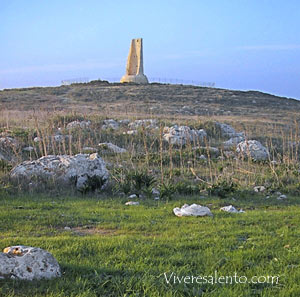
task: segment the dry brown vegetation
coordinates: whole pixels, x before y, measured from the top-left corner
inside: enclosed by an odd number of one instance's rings
[[[0,92],[0,128],[3,134],[17,138],[21,145],[14,153],[18,162],[51,154],[74,154],[84,152],[82,147],[95,147],[104,159],[111,163],[114,180],[120,185],[127,177],[128,171],[146,170],[153,173],[158,181],[165,182],[188,180],[188,185],[195,185],[206,188],[202,184],[210,186],[225,181],[229,184],[233,182],[240,186],[248,188],[258,184],[264,184],[275,189],[290,189],[300,191],[298,146],[299,142],[300,101],[252,91],[246,92],[181,85],[148,84],[150,85],[110,84],[100,81],[84,84],[76,84],[69,86],[4,90]],[[129,128],[123,127],[117,131],[102,130],[103,120],[108,118],[132,120],[150,118],[158,119],[160,128],[176,123],[204,129],[209,133],[207,139],[201,142],[187,145],[181,148],[173,148],[162,142],[161,130],[151,131],[140,129],[138,135],[132,136],[122,134]],[[244,160],[237,160],[232,157],[226,157],[222,144],[223,140],[213,121],[227,122],[239,131],[245,131],[247,139],[257,139],[269,148],[271,155],[270,162],[274,160],[278,161],[276,169],[272,163],[259,164]],[[128,153],[123,155],[107,154],[96,146],[101,142],[111,142],[127,149]],[[68,131],[65,125],[74,120],[92,120],[89,129]],[[211,146],[220,147],[220,154],[216,156],[210,154],[207,149],[193,150],[195,145],[207,148]],[[69,137],[57,143],[53,138],[58,128]],[[23,147],[29,145],[35,148],[30,154],[22,151]],[[207,157],[207,162],[199,159],[201,153]],[[34,137],[42,138],[42,142],[33,142]]]

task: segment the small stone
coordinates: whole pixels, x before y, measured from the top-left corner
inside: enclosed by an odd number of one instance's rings
[[[277,198],[278,200],[287,199],[287,196],[283,194],[281,195]]]
[[[267,189],[263,186],[255,186],[254,189],[255,192],[263,192]]]
[[[66,227],[65,225],[64,230],[71,230],[71,227],[67,226]]]
[[[138,198],[136,194],[133,194],[128,197],[129,199],[133,199]]]
[[[139,202],[129,201],[124,204],[126,205],[139,205],[140,203]]]
[[[238,211],[234,206],[231,205],[227,206],[220,208],[221,212],[222,211],[233,213],[243,213],[245,212],[241,209]]]
[[[35,149],[31,146],[27,146],[29,147],[25,147],[24,146],[23,151],[30,152],[34,150]]]
[[[160,192],[158,189],[154,188],[152,188],[152,195],[156,197],[158,196],[159,198]]]

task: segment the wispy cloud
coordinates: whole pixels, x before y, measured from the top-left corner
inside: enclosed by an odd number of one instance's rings
[[[0,70],[0,74],[10,74],[23,73],[46,72],[57,72],[64,71],[81,70],[104,69],[108,69],[118,67],[122,65],[123,67],[123,64],[115,62],[116,63],[110,62],[105,62],[94,60],[89,60],[87,61],[78,63],[64,64],[55,64],[39,65],[19,67],[4,69]]]
[[[300,48],[300,44],[288,44],[284,45],[259,45],[241,46],[236,48],[236,49],[241,50],[263,50],[278,51],[295,50],[299,50]]]

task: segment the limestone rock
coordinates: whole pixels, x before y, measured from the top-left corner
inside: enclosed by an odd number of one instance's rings
[[[263,192],[267,189],[263,186],[256,186],[253,188],[255,192],[260,193],[258,192]]]
[[[146,119],[142,120],[136,120],[133,122],[128,124],[128,127],[133,130],[135,130],[141,127],[145,127],[147,129],[156,129],[158,128],[157,123],[158,125],[158,121],[154,119]]]
[[[179,126],[175,125],[171,127],[165,127],[164,130],[163,138],[171,144],[174,145],[184,145],[188,142],[189,142],[193,143],[204,139],[207,135],[206,131],[202,129],[198,130],[192,129],[190,127],[186,126]]]
[[[14,161],[15,159],[15,152],[19,145],[17,141],[14,138],[7,136],[3,137],[0,137],[0,160],[9,161]]]
[[[127,150],[123,148],[118,147],[118,146],[111,143],[99,143],[100,148],[107,150],[109,150],[115,153],[123,153],[127,152]]]
[[[237,137],[239,136],[244,137],[244,132],[236,132],[234,128],[231,125],[223,123],[216,122],[216,126],[220,128],[221,132],[221,135],[224,137]]]
[[[130,206],[133,205],[139,205],[140,203],[139,202],[129,201],[124,204],[128,206],[129,204]]]
[[[5,248],[3,253],[0,253],[0,276],[7,278],[14,278],[24,280],[35,280],[56,278],[61,276],[61,272],[60,267],[58,263],[54,257],[48,252],[42,249],[34,247],[24,246],[14,246]]]
[[[278,194],[277,200],[282,200],[287,199],[287,196],[285,194],[281,194],[281,192],[279,196]]]
[[[262,145],[259,141],[255,140],[247,140],[238,144],[236,151],[239,154],[244,156],[245,157],[249,157],[253,159],[253,160],[260,161],[267,160],[269,157],[269,152],[267,148]]]
[[[114,130],[118,130],[120,127],[119,123],[116,120],[112,119],[107,119],[109,120],[104,120],[104,126],[103,124],[101,128],[105,130],[110,129]]]
[[[92,154],[78,154],[74,156],[64,155],[51,155],[39,158],[38,160],[30,161],[25,161],[13,168],[10,174],[11,178],[18,181],[31,183],[37,186],[47,182],[54,182],[58,185],[74,185],[79,190],[83,190],[92,181],[98,180],[102,184],[101,188],[104,188],[108,180],[109,175],[104,162],[100,156],[96,153]]]
[[[127,198],[132,199],[138,198],[136,194],[132,194]]]
[[[91,124],[91,122],[89,121],[81,121],[75,120],[77,121],[73,121],[67,124],[66,129],[71,130],[69,129],[74,129],[79,128],[84,129],[88,128]]]
[[[209,208],[197,204],[187,205],[189,204],[184,204],[181,208],[177,207],[173,209],[173,211],[175,215],[180,217],[185,216],[212,216],[212,214]]]
[[[238,211],[234,206],[231,205],[227,206],[220,208],[221,212],[222,211],[233,213],[243,213],[245,212],[241,209]]]
[[[235,136],[233,137],[232,137],[228,140],[224,142],[223,143],[225,149],[228,149],[236,146],[241,142],[245,140],[244,136]]]

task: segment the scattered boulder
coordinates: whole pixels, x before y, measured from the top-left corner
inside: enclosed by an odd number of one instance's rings
[[[14,153],[16,149],[17,149],[19,145],[17,141],[14,138],[7,136],[3,137],[0,137],[0,160],[7,161],[14,161],[15,159],[15,155]]]
[[[140,203],[139,202],[129,201],[124,204],[126,205],[131,205],[129,206],[134,205],[139,205]]]
[[[216,126],[220,128],[221,132],[221,135],[224,137],[229,137],[233,138],[241,136],[242,137],[244,137],[244,132],[236,132],[234,128],[231,125],[223,123],[216,122]]]
[[[130,121],[129,119],[122,119],[124,120],[119,120],[119,123],[122,125],[127,125],[131,122]]]
[[[104,162],[100,156],[96,153],[92,154],[78,154],[74,156],[64,155],[51,155],[39,158],[38,160],[23,162],[12,169],[10,175],[12,179],[21,182],[27,182],[35,186],[39,186],[48,182],[54,182],[58,185],[66,186],[67,185],[75,185],[76,188],[81,191],[90,186],[92,191],[98,188],[104,188],[108,180],[109,175]]]
[[[236,137],[232,137],[228,140],[224,142],[223,143],[225,149],[229,149],[230,148],[235,147],[241,142],[245,140],[244,136],[234,136]]]
[[[118,147],[118,146],[111,143],[99,143],[99,147],[105,150],[108,150],[113,152],[114,153],[126,153],[127,151],[126,149]]]
[[[173,209],[174,214],[179,217],[186,216],[212,216],[212,214],[209,208],[197,204],[187,205],[189,204],[184,204],[181,208],[177,207]]]
[[[73,121],[67,124],[66,129],[71,130],[69,129],[74,129],[79,128],[84,129],[88,128],[91,124],[91,121],[81,121],[75,120],[77,121]]]
[[[133,130],[135,130],[139,128],[144,127],[147,129],[157,129],[158,127],[157,125],[158,123],[156,119],[146,119],[142,120],[136,120],[128,125],[129,128]]]
[[[230,205],[228,206],[226,206],[219,209],[222,211],[233,213],[243,213],[246,212],[241,209],[238,211],[234,206]]]
[[[171,144],[174,145],[184,145],[188,142],[194,143],[195,142],[199,140],[203,140],[207,135],[207,134],[204,129],[196,130],[191,128],[187,126],[179,126],[175,125],[171,127],[165,127],[163,132],[164,132],[163,138]]]
[[[104,120],[104,125],[102,125],[102,129],[105,130],[107,129],[118,130],[120,127],[119,123],[116,120],[112,119],[107,119],[109,120]]]
[[[262,145],[259,141],[255,140],[247,140],[238,144],[236,151],[239,154],[245,157],[249,157],[256,161],[260,161],[267,160],[269,157],[269,152],[267,148]]]
[[[13,278],[23,280],[30,280],[50,279],[62,276],[61,273],[60,267],[53,255],[46,251],[40,248],[25,246],[12,246],[4,249],[3,253],[0,253],[0,277],[7,278]]]

